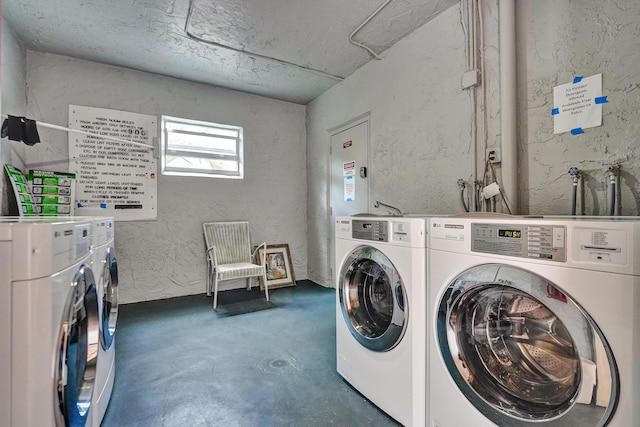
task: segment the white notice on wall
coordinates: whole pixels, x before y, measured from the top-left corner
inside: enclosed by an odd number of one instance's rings
[[[349,175],[344,177],[344,201],[347,202],[351,202],[355,200],[355,180],[353,175]]]
[[[70,171],[76,174],[76,189],[75,214],[91,216],[113,216],[115,220],[122,221],[149,219],[157,219],[157,166],[153,150],[127,143],[73,132],[69,132],[69,143]],[[153,141],[157,134],[157,118],[153,116],[108,109],[69,105],[69,128],[153,146]]]
[[[602,104],[607,102],[607,97],[602,97],[602,74],[598,74],[587,78],[579,77],[574,78],[573,82],[554,87],[554,106],[552,113],[554,120],[554,133],[557,134],[566,132],[570,132],[574,135],[584,133],[583,129],[602,125]]]

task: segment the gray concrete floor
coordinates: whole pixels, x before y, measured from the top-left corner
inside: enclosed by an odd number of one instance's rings
[[[350,386],[337,373],[335,367],[335,290],[327,289],[308,281],[300,281],[297,286],[271,290],[271,303],[266,303],[260,291],[233,290],[220,293],[219,313],[212,312],[210,300],[204,294],[121,306],[116,337],[116,377],[111,400],[102,427],[252,426],[399,426],[396,422],[378,409]]]

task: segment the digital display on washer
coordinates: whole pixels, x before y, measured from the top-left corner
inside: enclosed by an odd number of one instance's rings
[[[368,220],[358,220],[354,219],[352,222],[352,238],[373,241],[388,241],[388,221]]]
[[[500,237],[513,238],[518,238],[518,239],[522,237],[522,233],[521,230],[517,229],[498,229],[498,236]]]
[[[556,240],[564,242],[567,234],[565,226],[540,223],[503,224],[471,223],[471,251],[475,252],[561,262],[566,262],[566,246],[562,244],[555,244]]]

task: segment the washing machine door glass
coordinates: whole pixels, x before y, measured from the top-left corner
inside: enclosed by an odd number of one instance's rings
[[[85,426],[92,399],[98,350],[98,304],[96,286],[92,270],[86,265],[82,265],[77,272],[71,285],[63,316],[59,335],[56,368],[56,396],[59,409],[56,414],[58,426],[77,427]]]
[[[104,263],[101,280],[102,286],[102,293],[98,296],[102,299],[101,326],[101,343],[104,349],[108,349],[111,347],[115,333],[118,314],[118,275],[117,260],[115,255],[115,251],[113,247],[109,247],[106,252],[103,262]]]
[[[387,351],[395,347],[402,339],[407,323],[408,309],[406,305],[404,284],[398,272],[389,259],[378,249],[368,246],[360,246],[348,256],[341,269],[339,284],[340,307],[347,326],[353,337],[362,345],[371,350],[380,352]]]
[[[448,285],[440,302],[437,323],[437,335],[441,354],[451,376],[468,399],[486,416],[498,425],[529,425],[533,422],[557,426],[575,425],[588,426],[603,426],[613,412],[617,396],[618,380],[613,356],[601,331],[590,316],[568,295],[557,286],[534,273],[514,267],[497,264],[486,264],[469,269]],[[599,390],[607,394],[605,398],[598,402],[600,393],[594,387],[596,376]]]

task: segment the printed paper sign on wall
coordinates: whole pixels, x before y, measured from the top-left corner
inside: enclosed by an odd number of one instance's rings
[[[75,174],[54,171],[42,170],[30,170],[28,174],[28,184],[39,213],[43,216],[73,215],[73,207],[73,200],[75,197]]]
[[[150,219],[157,219],[157,164],[152,150],[126,143],[98,137],[69,132],[70,171],[77,175],[75,214],[91,216],[113,216],[115,220],[124,221]],[[145,144],[153,147],[153,141],[157,134],[157,118],[153,116],[108,109],[69,105],[69,128]]]
[[[357,162],[353,161],[343,163],[344,189],[344,202],[351,202],[355,201],[355,166]]]
[[[554,87],[554,106],[552,113],[554,120],[554,133],[557,134],[566,132],[570,132],[574,135],[582,134],[584,129],[602,125],[602,104],[607,102],[607,97],[602,95],[602,74],[598,74],[593,76],[585,78],[579,76],[574,78],[573,82]]]

